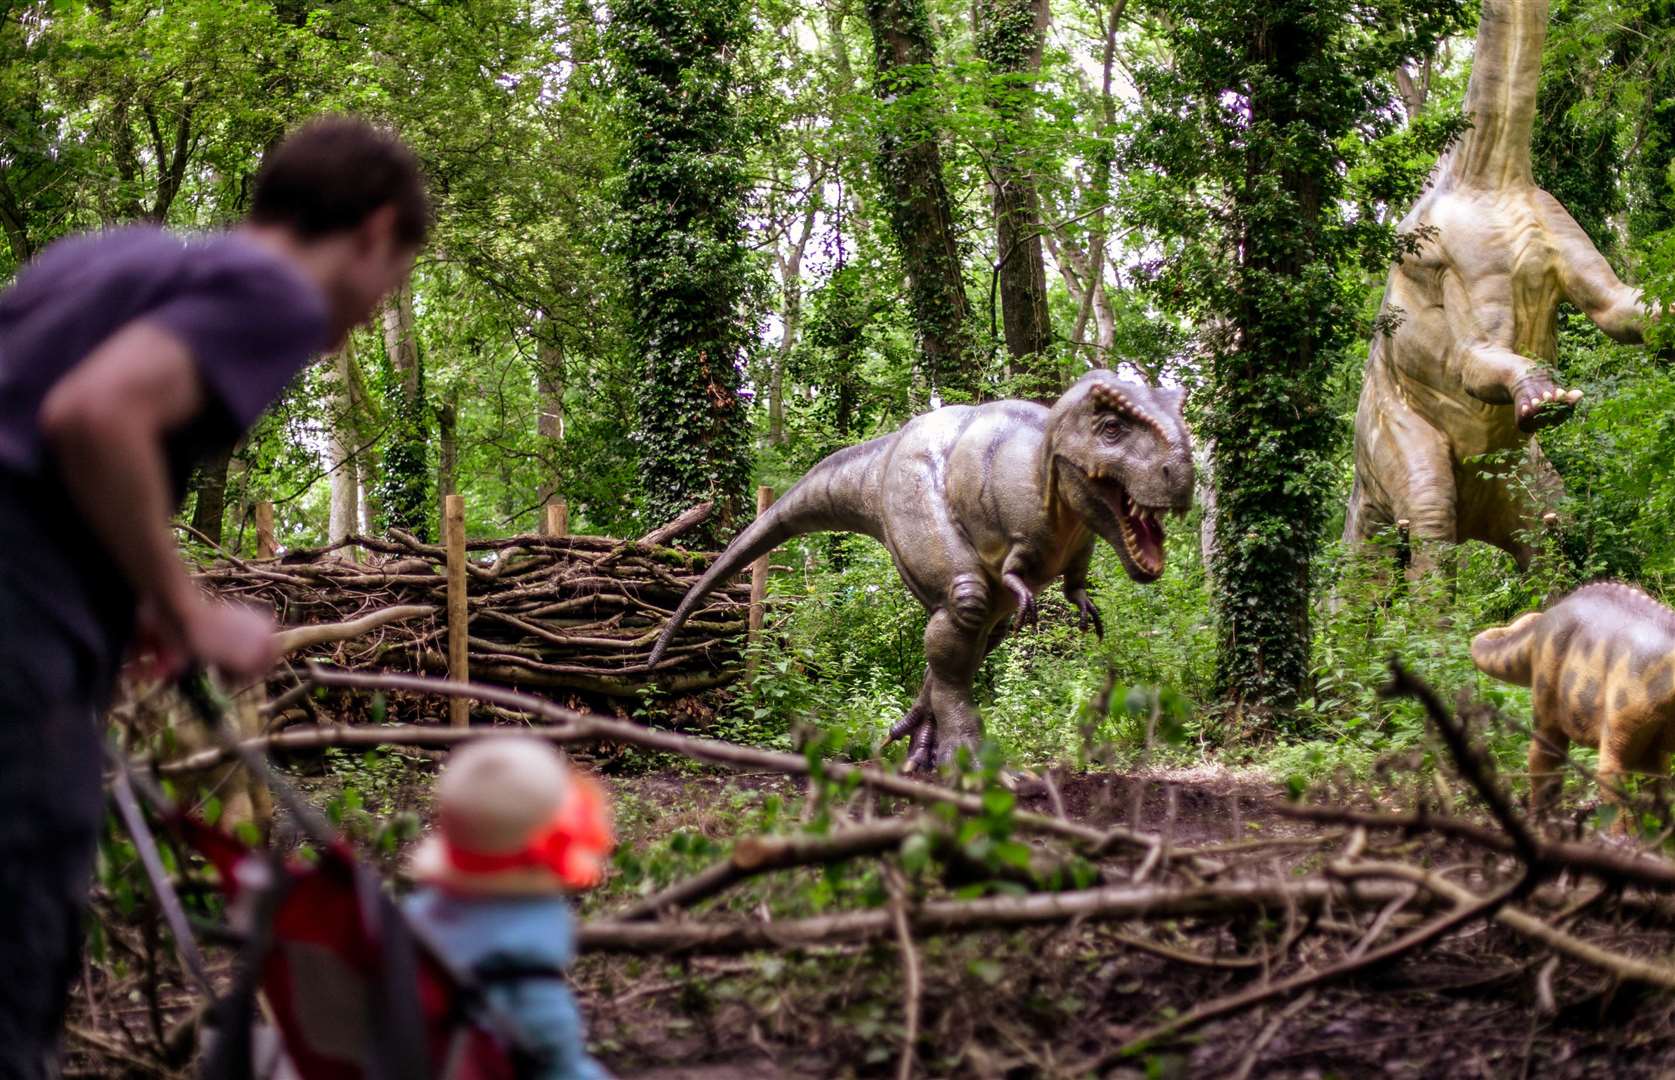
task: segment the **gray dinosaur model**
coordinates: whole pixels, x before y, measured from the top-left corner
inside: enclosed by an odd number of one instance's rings
[[[1103,635],[1101,620],[1086,590],[1095,537],[1103,537],[1117,552],[1131,579],[1150,583],[1163,572],[1165,555],[1161,514],[1189,509],[1194,475],[1190,438],[1181,416],[1181,391],[1124,382],[1101,369],[1083,377],[1050,408],[1020,400],[947,407],[919,416],[892,434],[840,450],[820,462],[738,536],[683,599],[653,649],[649,663],[655,667],[682,624],[711,591],[787,539],[821,530],[869,534],[887,547],[905,584],[930,613],[924,641],[928,670],[916,702],[888,736],[911,735],[908,770],[949,762],[961,746],[974,750],[982,733],[971,685],[980,662],[1013,627],[1036,621],[1035,594],[1062,574],[1066,596],[1081,614],[1081,625]]]

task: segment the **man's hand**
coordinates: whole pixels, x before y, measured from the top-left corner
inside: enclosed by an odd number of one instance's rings
[[[215,602],[196,594],[179,613],[167,613],[162,602],[150,597],[140,607],[135,657],[146,674],[161,678],[176,678],[194,661],[234,676],[253,678],[266,674],[279,659],[273,619],[265,612],[239,604]]]
[[[185,628],[185,645],[189,655],[200,663],[234,676],[256,678],[266,674],[279,659],[273,619],[266,613],[240,604],[211,602],[200,598],[195,609],[188,613]]]

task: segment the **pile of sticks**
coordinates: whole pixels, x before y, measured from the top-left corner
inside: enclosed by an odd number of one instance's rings
[[[454,621],[464,621],[471,678],[548,693],[567,692],[630,698],[653,685],[674,694],[720,686],[736,676],[749,611],[750,589],[746,579],[715,592],[654,671],[647,663],[649,651],[669,613],[716,556],[666,545],[703,518],[710,508],[706,503],[633,542],[592,536],[528,535],[465,541],[464,605],[456,601]],[[393,529],[388,537],[354,536],[337,545],[254,560],[226,556],[195,575],[203,586],[224,598],[271,606],[285,629],[280,641],[287,655],[331,661],[341,667],[447,674],[450,597],[446,549]]]

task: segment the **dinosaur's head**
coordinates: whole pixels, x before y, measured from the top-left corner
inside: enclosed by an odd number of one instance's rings
[[[1131,579],[1148,583],[1161,575],[1165,562],[1163,518],[1168,513],[1184,514],[1190,507],[1195,482],[1190,439],[1181,413],[1182,391],[1121,381],[1109,370],[1096,370],[1082,377],[1053,407],[1048,422],[1044,452],[1048,497],[1061,500],[1095,532],[1116,549]]]

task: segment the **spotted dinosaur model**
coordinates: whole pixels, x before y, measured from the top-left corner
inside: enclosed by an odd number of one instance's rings
[[[1532,688],[1535,728],[1529,753],[1532,807],[1550,807],[1562,783],[1557,771],[1571,742],[1599,749],[1599,774],[1606,799],[1617,802],[1614,780],[1626,772],[1665,774],[1675,743],[1675,611],[1636,588],[1618,583],[1597,583],[1579,588],[1541,612],[1526,613],[1509,625],[1478,633],[1470,647],[1476,667],[1497,679]],[[1620,814],[1614,828],[1626,832],[1627,816]]]
[[[1133,384],[1100,369],[1083,376],[1050,409],[1023,400],[949,406],[921,415],[891,434],[838,451],[820,462],[738,536],[680,602],[651,653],[650,665],[658,664],[679,628],[712,590],[789,538],[818,531],[848,531],[871,536],[885,544],[907,588],[931,614],[924,637],[928,672],[914,705],[891,731],[889,739],[910,735],[909,771],[949,763],[961,746],[975,750],[982,729],[971,686],[980,662],[1014,626],[1036,621],[1036,593],[1061,575],[1066,596],[1079,612],[1082,628],[1104,629],[1086,589],[1095,536],[1114,546],[1129,577],[1144,584],[1160,576],[1165,564],[1163,514],[1188,510],[1193,490],[1193,463],[1178,390]]]
[[[1646,313],[1639,291],[1623,283],[1564,207],[1532,178],[1531,144],[1548,12],[1548,0],[1484,0],[1464,109],[1472,126],[1440,161],[1426,191],[1399,226],[1418,245],[1390,271],[1380,313],[1381,329],[1371,344],[1355,424],[1355,479],[1345,524],[1345,543],[1356,544],[1401,521],[1408,522],[1416,553],[1409,573],[1423,574],[1434,559],[1436,544],[1479,540],[1507,550],[1523,568],[1532,556],[1529,541],[1542,507],[1562,486],[1530,434],[1569,416],[1581,395],[1558,385],[1548,367],[1557,355],[1556,316],[1561,300],[1568,300],[1618,342],[1640,342]],[[1473,459],[1505,450],[1527,457],[1523,478],[1479,466]]]

